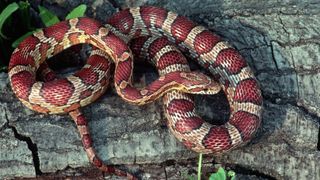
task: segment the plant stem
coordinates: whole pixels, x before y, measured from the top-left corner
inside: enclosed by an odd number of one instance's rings
[[[198,180],[201,180],[201,174],[202,162],[202,158],[203,154],[201,153],[199,154],[198,167]]]

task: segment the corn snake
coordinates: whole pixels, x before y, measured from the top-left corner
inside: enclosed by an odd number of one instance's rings
[[[114,76],[114,84],[119,95],[130,103],[140,105],[154,101],[158,97],[164,96],[164,105],[169,127],[176,137],[192,150],[204,153],[223,153],[249,141],[259,126],[261,119],[262,99],[260,89],[252,72],[239,53],[219,37],[203,27],[195,24],[186,18],[160,8],[152,7],[128,8],[117,13],[108,20],[104,28],[99,23],[88,18],[80,18],[62,22],[38,32],[23,42],[13,53],[9,67],[9,74],[12,87],[18,98],[28,107],[36,111],[44,113],[70,113],[77,125],[84,145],[91,162],[105,171],[132,178],[133,176],[119,170],[104,166],[95,154],[84,117],[78,109],[94,101],[104,93],[108,84],[111,60],[117,65]],[[230,120],[223,126],[214,126],[206,123],[194,113],[194,106],[190,98],[179,91],[184,90],[194,93],[203,93],[202,90],[212,88],[216,92],[220,90],[212,79],[197,73],[181,73],[181,67],[186,64],[184,60],[170,61],[165,60],[162,64],[157,62],[166,55],[179,50],[165,47],[175,47],[168,42],[159,45],[153,44],[157,39],[146,41],[142,43],[146,47],[141,48],[149,58],[154,60],[161,76],[157,81],[142,90],[138,90],[132,86],[131,80],[132,78],[133,60],[131,52],[127,44],[135,38],[148,35],[157,36],[165,36],[179,47],[180,51],[187,52],[202,66],[212,73],[219,82],[229,101],[231,111]],[[72,76],[65,79],[56,79],[45,83],[36,81],[35,75],[37,70],[47,57],[52,56],[66,48],[79,43],[89,43],[103,51],[95,50],[91,57],[97,56],[108,59],[107,63],[100,61],[92,60],[92,65],[89,57],[88,63],[83,69]],[[153,51],[148,49],[154,45]],[[199,87],[194,88],[198,82]],[[169,57],[177,57],[177,54]],[[194,81],[190,85],[190,79]],[[165,87],[159,91],[159,87]]]

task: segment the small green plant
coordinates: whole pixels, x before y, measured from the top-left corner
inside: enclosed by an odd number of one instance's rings
[[[1,2],[0,7],[0,72],[6,71],[6,67],[13,49],[17,47],[25,38],[29,36],[33,33],[42,27],[36,27],[32,25],[32,19],[30,15],[30,9],[31,7],[29,2],[26,0],[24,1],[14,2],[9,4],[7,1]],[[39,16],[43,24],[47,27],[59,22],[59,18],[55,14],[44,7],[38,5]],[[88,6],[81,4],[68,13],[65,19],[68,19],[85,16],[84,15]]]
[[[235,172],[231,170],[227,171],[224,169],[225,168],[219,167],[217,172],[211,174],[209,178],[209,180],[235,180]]]
[[[219,167],[217,171],[218,172],[211,173],[209,180],[235,180],[235,176],[236,176],[235,172],[231,170],[226,171],[224,168],[220,167]],[[183,177],[187,179],[188,180],[201,180],[202,168],[202,162],[203,156],[200,152],[198,160],[198,166],[197,177],[193,175],[184,174]]]
[[[197,176],[186,174],[183,175],[186,179],[191,180],[197,180],[195,179],[200,180],[201,180],[202,163],[203,155],[202,153],[199,154],[198,163],[198,167]]]
[[[10,55],[13,50],[10,46],[11,42],[11,34],[14,33],[18,33],[21,31],[19,30],[24,30],[28,31],[30,26],[30,21],[27,20],[29,15],[27,12],[28,10],[27,5],[28,7],[28,2],[20,2],[18,3],[14,2],[9,4],[9,2],[5,1],[1,1],[0,6],[0,72],[6,70],[6,66],[8,62]],[[24,20],[22,21],[21,22],[21,26],[14,28],[13,27],[13,16],[14,14],[14,18],[18,18]]]

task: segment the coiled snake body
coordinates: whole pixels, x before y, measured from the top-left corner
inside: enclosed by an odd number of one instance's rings
[[[258,84],[252,72],[240,54],[233,48],[219,37],[203,27],[195,24],[186,18],[157,7],[138,7],[121,11],[112,16],[104,27],[94,20],[87,18],[80,18],[62,22],[35,33],[20,44],[13,54],[9,66],[9,76],[13,90],[19,99],[28,107],[41,113],[70,113],[77,125],[90,161],[105,171],[127,176],[133,178],[130,174],[104,165],[95,154],[89,134],[86,121],[78,108],[92,102],[105,92],[110,75],[110,62],[114,61],[115,65],[114,83],[118,94],[125,100],[131,103],[140,105],[151,102],[163,95],[164,106],[169,127],[175,136],[189,148],[195,151],[205,153],[222,153],[248,142],[259,126],[261,120],[262,98]],[[86,65],[78,72],[64,79],[57,79],[53,78],[47,82],[36,81],[36,71],[46,59],[71,46],[80,43],[88,43],[98,48],[93,51]],[[190,96],[180,91],[195,93],[216,92],[220,90],[220,85],[224,92],[229,102],[231,112],[229,121],[223,125],[217,126],[204,122],[194,111],[194,104]],[[135,89],[131,84],[133,64],[132,54],[128,46],[128,42],[132,42],[132,49],[137,53],[151,59],[158,69],[160,78],[143,89]],[[219,82],[219,86],[207,76],[194,72],[190,72],[186,61],[179,51],[187,52],[203,67],[212,73],[213,77]],[[154,36],[149,38],[144,36]]]
[[[175,92],[164,95],[164,105],[170,128],[177,138],[194,151],[205,153],[222,153],[240,145],[248,141],[260,125],[261,118],[262,100],[261,92],[253,73],[241,55],[225,41],[202,26],[196,24],[184,17],[160,8],[152,7],[141,7],[139,8],[133,8],[121,11],[112,16],[107,22],[106,27],[110,28],[115,34],[127,42],[135,38],[148,35],[159,36],[167,36],[169,40],[178,46],[180,50],[187,52],[203,67],[212,73],[212,74],[220,83],[226,95],[229,102],[231,112],[229,121],[225,124],[220,126],[215,126],[205,122],[198,116],[194,112],[194,106],[190,98],[182,96]],[[162,46],[156,46],[146,53],[151,58],[160,59],[164,56],[171,56],[172,59],[166,69],[161,69],[160,64],[158,67],[160,75],[164,72],[168,72],[173,69],[178,71],[182,67],[186,65],[185,61],[175,61],[174,59],[180,57],[175,54],[167,51],[173,48],[169,46],[158,48]],[[153,43],[150,39],[143,46],[145,49]],[[132,101],[124,95],[120,95],[129,102]],[[164,63],[164,61],[158,63]]]

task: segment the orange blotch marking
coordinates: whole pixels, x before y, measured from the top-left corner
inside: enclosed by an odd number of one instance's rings
[[[54,48],[54,52],[57,53],[63,51],[65,49],[63,45],[57,44]]]
[[[145,95],[148,93],[148,90],[144,89],[145,90],[141,90],[140,93],[140,94],[144,96]]]
[[[108,34],[109,32],[110,31],[106,28],[103,27],[99,29],[99,34],[102,36],[104,36]]]
[[[92,97],[92,101],[94,101],[98,99],[101,95],[102,92],[100,91],[98,91],[94,93]]]
[[[64,109],[64,112],[69,112],[76,109],[80,108],[80,104],[79,103],[75,103],[70,106]]]
[[[121,56],[121,61],[125,61],[126,60],[130,57],[130,53],[126,52],[124,52]]]
[[[32,105],[32,109],[35,111],[42,113],[48,114],[50,112],[47,108],[43,107],[40,106],[35,104],[36,105]]]
[[[119,86],[122,90],[123,89],[127,87],[128,83],[129,82],[123,81],[122,81]]]
[[[71,44],[76,44],[80,43],[79,39],[80,33],[73,33],[68,36],[69,40],[73,43]]]

